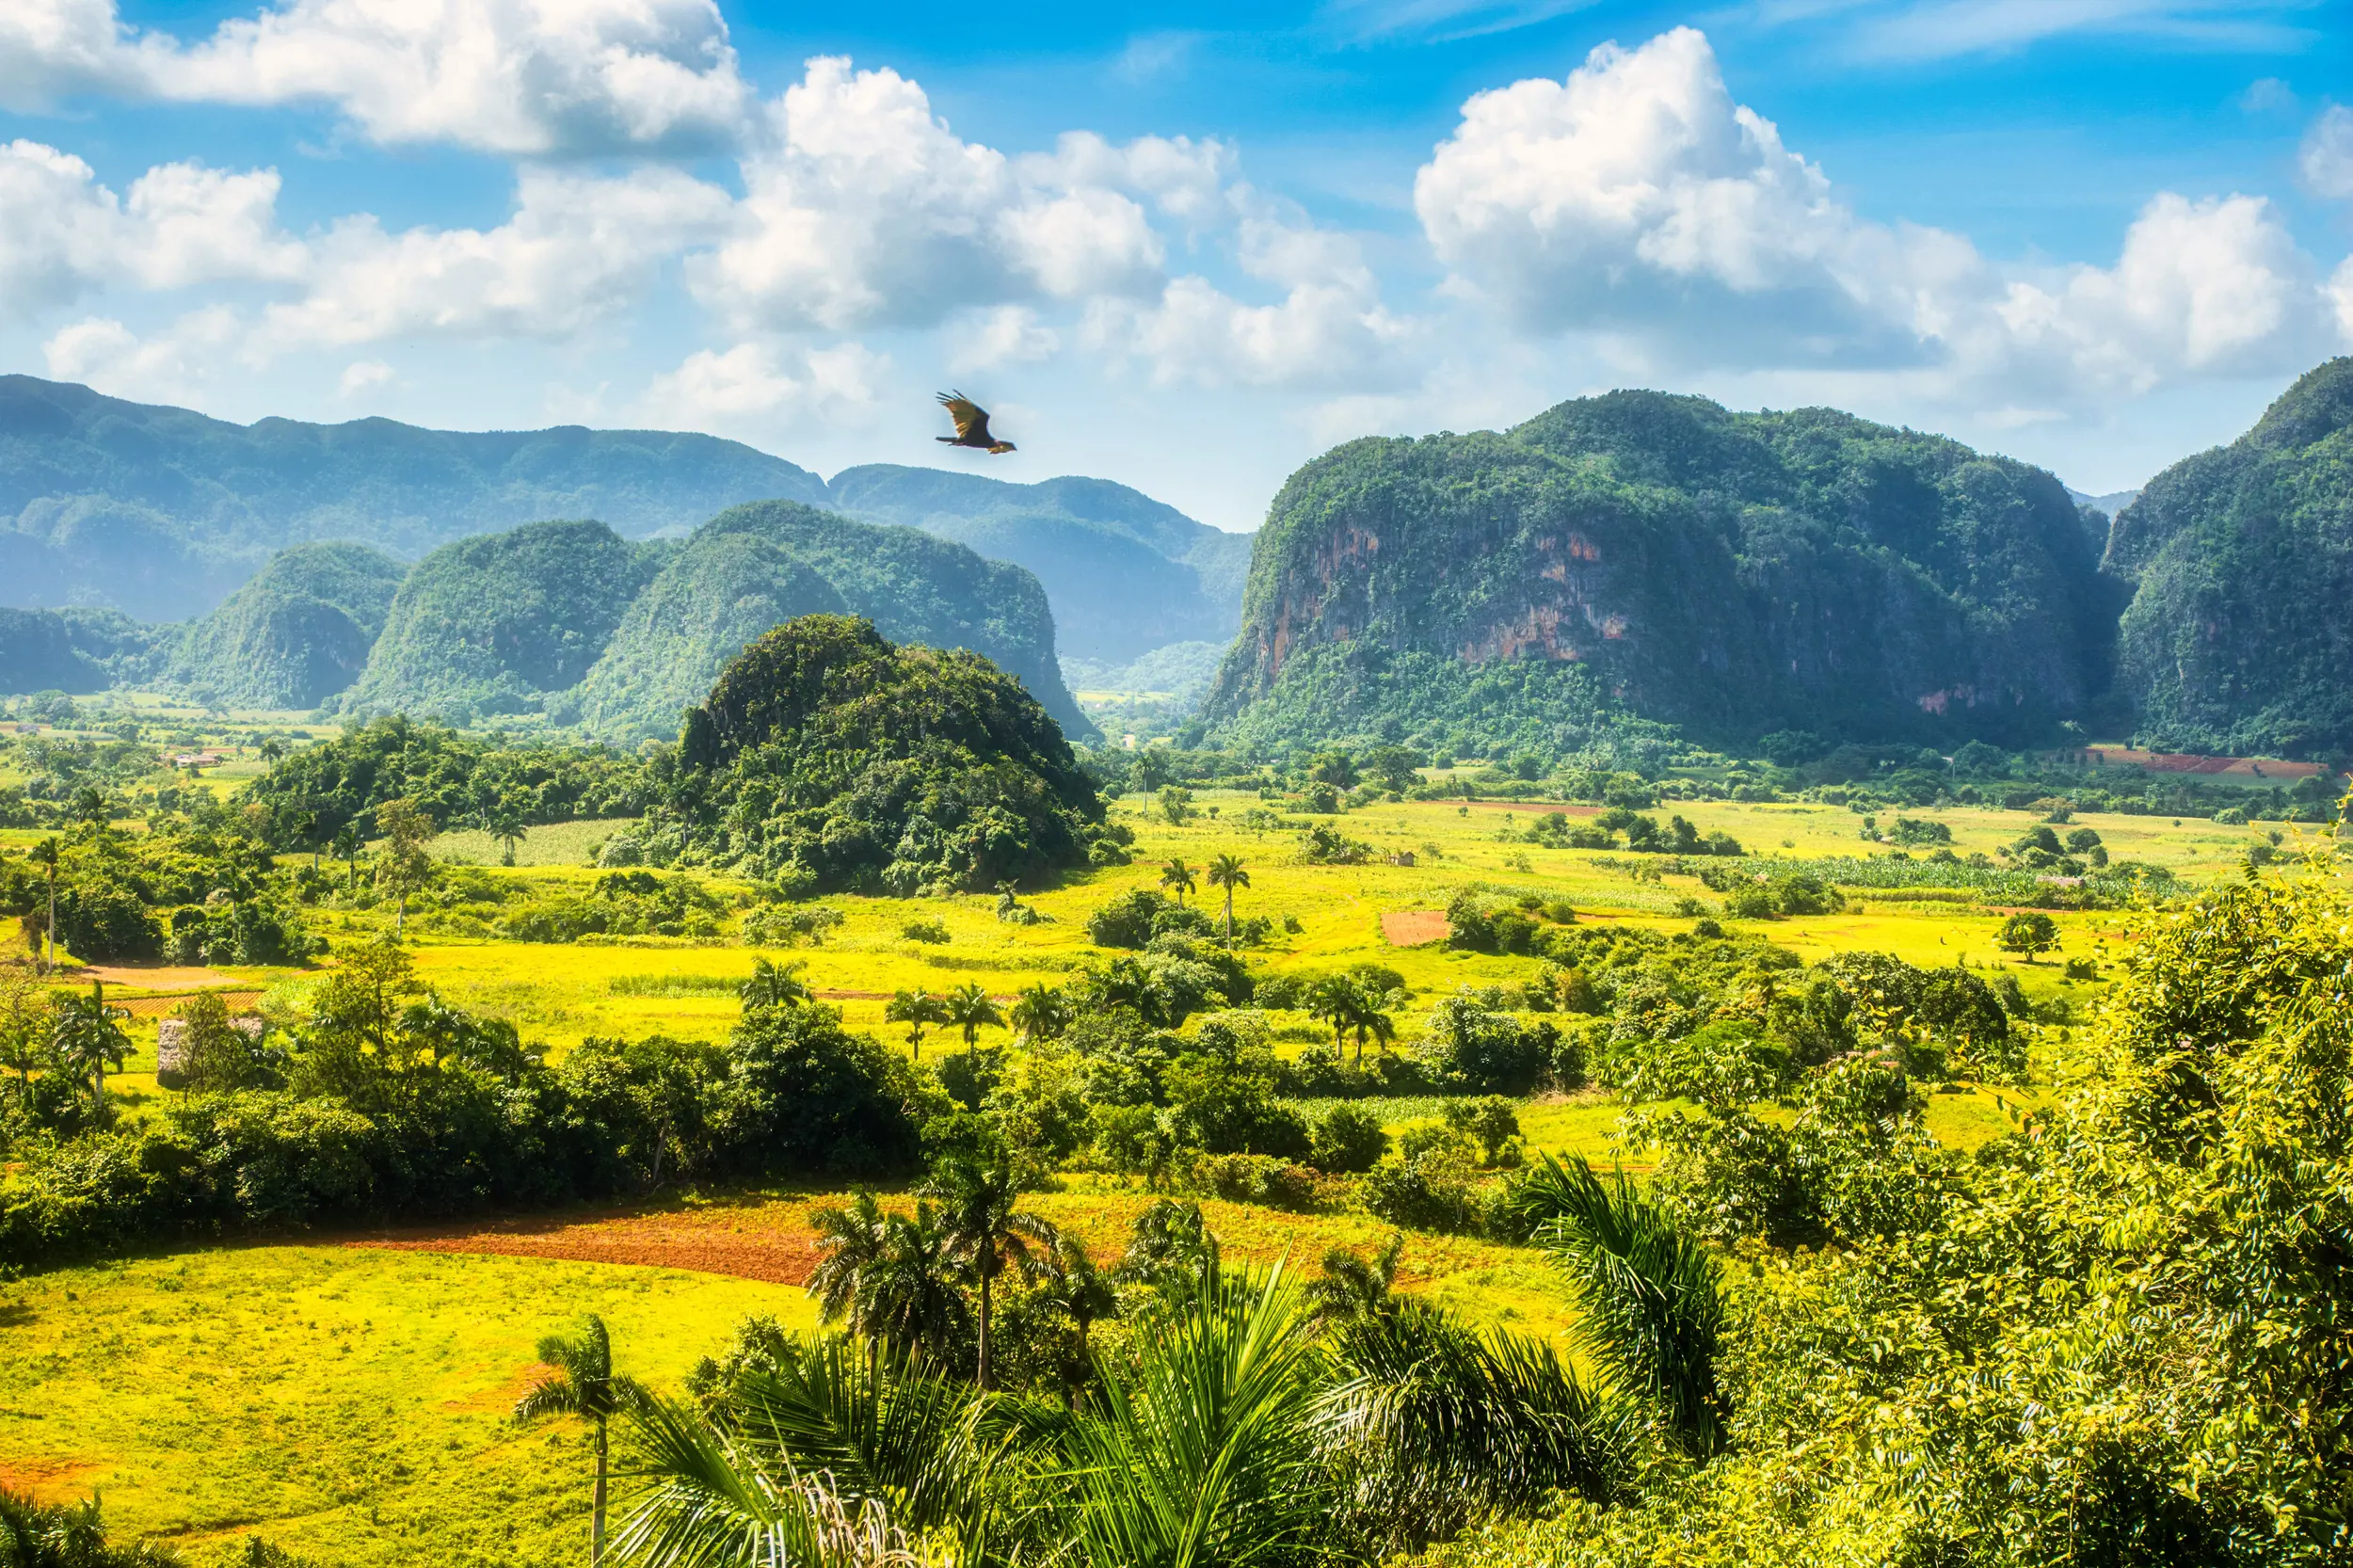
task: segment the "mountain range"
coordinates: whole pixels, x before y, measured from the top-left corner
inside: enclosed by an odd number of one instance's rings
[[[375,418],[330,425],[271,418],[244,426],[179,408],[128,403],[80,386],[6,375],[0,383],[0,591],[20,609],[91,605],[153,623],[189,620],[214,609],[285,548],[320,540],[358,544],[411,562],[442,544],[552,519],[595,519],[627,540],[685,533],[734,504],[782,499],[831,509],[863,520],[911,526],[1030,569],[1045,585],[1065,653],[1122,663],[1170,642],[1229,639],[1237,626],[1250,544],[1119,484],[1073,476],[1017,486],[979,474],[877,464],[845,471],[833,481],[740,443],[702,435],[566,427],[529,432],[445,432]]]

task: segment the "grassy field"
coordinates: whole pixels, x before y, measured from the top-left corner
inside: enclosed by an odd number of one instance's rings
[[[520,1432],[503,1416],[529,1373],[534,1337],[587,1309],[606,1315],[632,1370],[672,1382],[749,1312],[807,1324],[808,1210],[824,1193],[676,1199],[655,1209],[449,1230],[407,1251],[323,1244],[220,1248],[53,1272],[0,1288],[0,1479],[57,1497],[101,1489],[119,1529],[174,1541],[199,1567],[231,1561],[254,1531],[325,1563],[554,1564],[583,1556],[584,1452],[576,1426]],[[977,981],[1000,998],[1091,961],[1084,917],[1119,891],[1158,885],[1160,862],[1237,854],[1250,866],[1237,911],[1295,921],[1253,960],[1279,972],[1377,962],[1401,971],[1413,994],[1399,1029],[1410,1043],[1431,1006],[1458,988],[1526,980],[1531,961],[1387,944],[1383,913],[1439,910],[1467,882],[1569,899],[1582,921],[1688,930],[1678,900],[1721,905],[1694,877],[1639,878],[1597,854],[1503,840],[1544,808],[1456,801],[1382,806],[1341,818],[1342,831],[1417,864],[1302,865],[1291,834],[1245,830],[1253,795],[1202,792],[1195,822],[1175,827],[1138,799],[1114,808],[1137,830],[1136,861],[1024,899],[1045,919],[1031,926],[999,921],[993,898],[826,900],[846,917],[821,946],[783,953],[857,1026],[906,1048],[880,1014],[890,991]],[[738,1012],[725,986],[749,973],[754,954],[739,945],[535,945],[424,936],[413,945],[421,973],[448,1001],[513,1019],[527,1038],[559,1054],[590,1033],[720,1038]],[[1812,961],[1841,951],[1885,950],[1917,964],[2004,965],[2035,996],[2088,1000],[2102,987],[2000,955],[1992,939],[2004,915],[1971,904],[1863,900],[1838,914],[1750,925]],[[1475,1240],[1413,1237],[1403,1281],[1473,1319],[1558,1337],[1571,1322],[1560,1288],[1537,1253]],[[1857,814],[1826,806],[1720,804],[1674,806],[1704,831],[1728,830],[1753,851],[1801,856],[1863,854]],[[1328,1246],[1377,1247],[1387,1227],[1363,1213],[1307,1217],[1217,1202],[1206,1206],[1230,1256],[1310,1263]],[[2089,816],[2112,853],[2206,879],[2231,872],[2259,834],[2200,821]],[[546,888],[586,888],[588,846],[621,824],[597,822],[534,829],[510,871],[483,834],[444,835],[436,854]],[[1611,1160],[1621,1105],[1591,1093],[1529,1101],[1519,1114],[1531,1147]],[[1076,1181],[1029,1202],[1104,1254],[1115,1253],[1146,1195],[1110,1182]],[[2011,1125],[1993,1092],[1975,1088],[1930,1096],[1929,1126],[1948,1145],[1973,1148]],[[2125,916],[2061,914],[2062,954],[2110,963],[2123,951]],[[2022,812],[1939,811],[1961,854],[2009,843],[2033,823]],[[133,1069],[117,1081],[136,1112],[166,1102],[152,1080],[154,1020],[136,1019]],[[286,997],[312,981],[288,971],[224,970],[218,982]],[[322,913],[330,937],[360,937],[390,924],[383,910]],[[1294,1052],[1316,1027],[1302,1016],[1275,1015],[1280,1048]],[[1433,1101],[1374,1102],[1390,1127],[1433,1112]],[[912,941],[901,929],[919,915],[947,926],[945,945]]]

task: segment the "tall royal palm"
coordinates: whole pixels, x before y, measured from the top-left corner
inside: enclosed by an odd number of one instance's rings
[[[968,982],[949,993],[943,1000],[943,1021],[961,1032],[967,1053],[975,1049],[979,1030],[984,1027],[1001,1027],[1004,1021],[1003,1014],[979,983]]]
[[[54,970],[56,963],[56,877],[60,860],[59,841],[53,836],[40,840],[28,852],[28,860],[43,868],[47,884],[47,903],[44,927],[45,955],[42,967],[44,973]]]
[[[809,1215],[821,1256],[805,1287],[817,1299],[822,1321],[831,1323],[846,1320],[853,1332],[869,1336],[871,1296],[891,1242],[890,1217],[882,1210],[872,1192],[860,1190],[847,1208],[825,1207]]]
[[[1159,883],[1160,887],[1174,892],[1177,904],[1182,907],[1185,896],[1197,888],[1196,872],[1182,857],[1173,857],[1161,868]]]
[[[928,1187],[941,1202],[942,1224],[950,1251],[976,1277],[979,1294],[977,1383],[984,1390],[991,1386],[991,1344],[992,1291],[995,1279],[1009,1265],[1027,1265],[1033,1248],[1052,1248],[1058,1235],[1054,1227],[1041,1217],[1016,1212],[1016,1203],[1026,1184],[1011,1154],[1001,1151],[988,1158],[953,1157],[939,1164]]]
[[[609,1421],[643,1399],[642,1392],[631,1379],[614,1373],[609,1335],[601,1318],[591,1314],[579,1336],[547,1336],[538,1342],[536,1354],[554,1370],[533,1385],[519,1400],[512,1414],[520,1422],[555,1415],[575,1415],[592,1422],[594,1436],[594,1475],[591,1530],[591,1565],[600,1568],[603,1555],[606,1519]]]
[[[921,1039],[927,1028],[947,1022],[941,999],[925,991],[904,989],[897,991],[886,1006],[884,1016],[887,1022],[906,1024],[912,1060],[920,1062]]]
[[[1251,886],[1250,876],[1241,858],[1228,854],[1220,854],[1211,859],[1205,872],[1207,885],[1224,889],[1224,936],[1229,942],[1233,936],[1234,896],[1237,888]]]
[[[798,961],[778,965],[763,956],[755,958],[753,974],[738,988],[744,1006],[748,1011],[795,1006],[813,1000],[813,992],[800,977],[804,965]]]

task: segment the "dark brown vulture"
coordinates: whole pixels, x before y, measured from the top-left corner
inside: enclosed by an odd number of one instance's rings
[[[989,414],[959,392],[938,394],[938,402],[947,408],[953,422],[956,434],[952,437],[935,438],[944,443],[979,449],[993,455],[1016,451],[1015,444],[994,438],[989,429]]]

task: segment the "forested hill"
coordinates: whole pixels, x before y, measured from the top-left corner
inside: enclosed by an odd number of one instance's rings
[[[1211,731],[1242,744],[1354,735],[1562,750],[1631,715],[1736,741],[1777,730],[1956,744],[1972,736],[2020,744],[2093,712],[2108,686],[2118,590],[2098,573],[2097,531],[2051,473],[1940,439],[1823,409],[1737,414],[1703,398],[1627,391],[1563,404],[1508,432],[1353,441],[1313,461],[1285,484],[1257,541],[1241,632],[1204,711]]]
[[[696,434],[561,427],[527,432],[447,432],[371,418],[332,425],[273,418],[242,426],[180,408],[141,405],[104,396],[82,386],[0,376],[0,562],[8,603],[27,607],[99,601],[151,621],[184,620],[213,608],[279,548],[312,539],[357,540],[410,560],[445,542],[549,518],[597,518],[630,537],[694,524],[738,502],[774,498],[823,502],[826,490],[814,473],[740,443]]]
[[[2238,441],[2177,462],[2155,478],[2117,517],[2108,550],[2107,568],[2137,584],[2121,631],[2120,683],[2139,708],[2141,741],[2172,750],[2334,757],[2353,749],[2353,359],[2340,358],[2303,376]]]
[[[971,649],[1024,683],[1037,702],[1075,737],[1095,735],[1059,677],[1054,623],[1044,593],[1031,573],[914,529],[865,523],[788,501],[730,507],[683,539],[626,540],[599,520],[549,521],[453,542],[430,553],[403,578],[349,691],[312,697],[356,718],[398,713],[458,723],[488,715],[536,713],[615,742],[677,736],[683,712],[744,648],[780,621],[817,612],[864,616],[890,640],[941,649]],[[343,623],[321,616],[337,650]],[[244,594],[205,624],[231,619]],[[312,667],[331,664],[333,649],[319,648]],[[276,564],[257,583],[285,576]]]
[[[970,547],[984,556],[1026,567],[1039,578],[1052,607],[1061,651],[1067,656],[1121,664],[1174,642],[1228,640],[1237,629],[1250,555],[1251,537],[1213,528],[1122,484],[1096,478],[1062,477],[1026,485],[945,470],[878,464],[847,469],[831,479],[827,493],[835,509],[864,520],[909,525]]]

